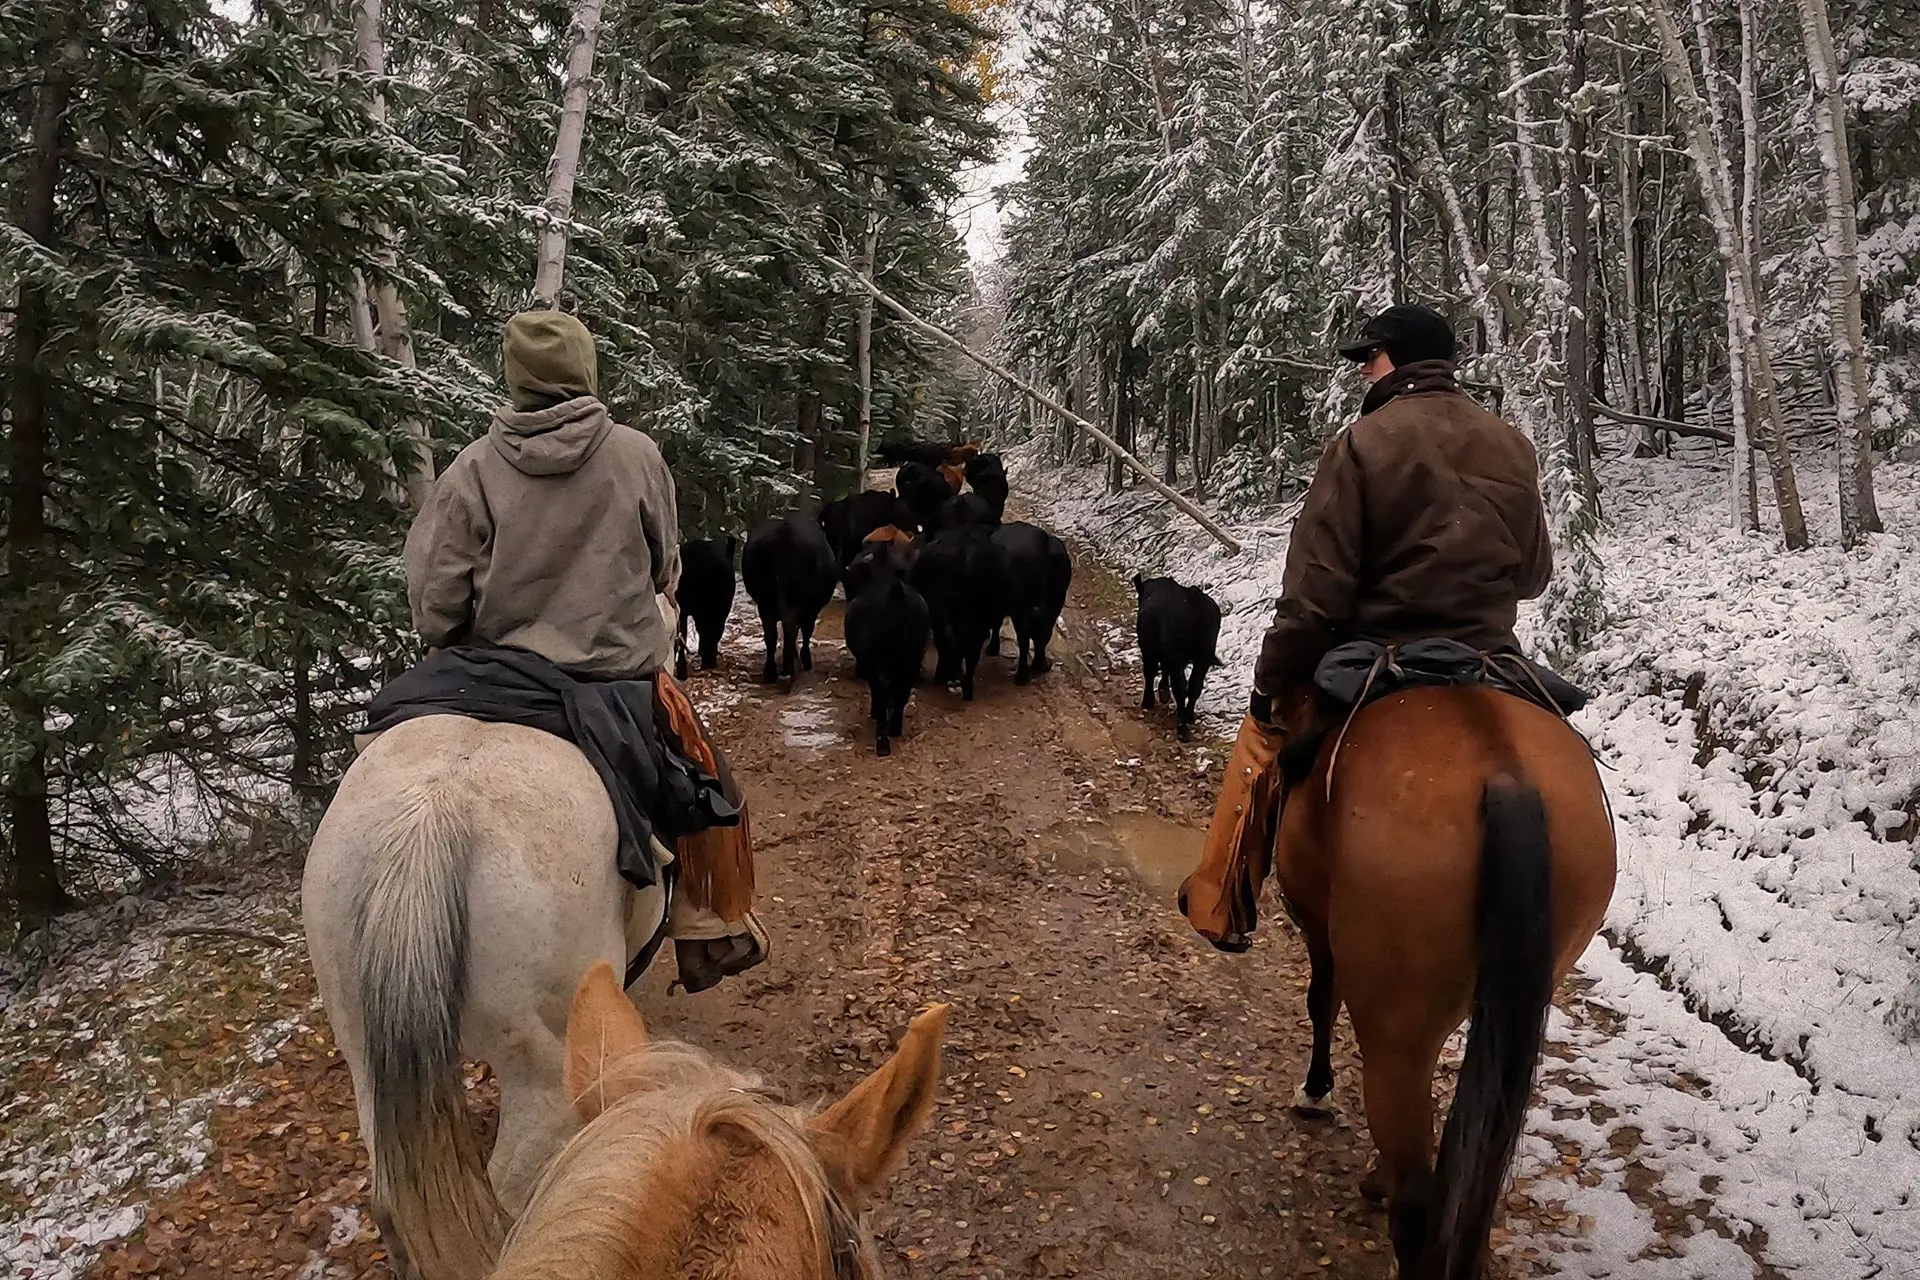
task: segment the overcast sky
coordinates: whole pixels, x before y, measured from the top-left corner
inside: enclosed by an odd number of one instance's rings
[[[1031,145],[1021,104],[1028,87],[1021,72],[1026,40],[1017,29],[1003,45],[1002,60],[1005,72],[992,114],[1004,133],[1001,156],[992,163],[964,174],[966,195],[954,218],[974,262],[992,261],[1000,255],[999,228],[1003,212],[993,197],[994,188],[1020,178]]]

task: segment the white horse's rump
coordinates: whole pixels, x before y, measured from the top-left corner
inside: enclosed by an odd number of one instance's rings
[[[362,1132],[372,1161],[374,1213],[401,1272],[435,1280],[469,1280],[489,1272],[506,1221],[522,1209],[542,1166],[577,1127],[562,1082],[564,1032],[574,993],[586,970],[603,959],[618,971],[661,924],[663,894],[633,892],[617,872],[615,814],[600,780],[577,747],[540,730],[431,715],[402,723],[369,742],[344,779],[311,845],[303,887],[303,913],[319,990],[353,1079]],[[500,1083],[500,1129],[490,1164],[483,1171],[459,1076],[462,1057],[487,1061]]]

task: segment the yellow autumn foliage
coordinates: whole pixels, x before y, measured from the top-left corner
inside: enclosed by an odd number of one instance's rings
[[[995,101],[1004,72],[1000,59],[999,37],[1004,31],[1003,23],[1012,16],[1013,0],[946,0],[950,10],[972,18],[981,25],[995,32],[995,38],[983,44],[970,61],[971,69],[980,86],[983,99],[990,103]]]

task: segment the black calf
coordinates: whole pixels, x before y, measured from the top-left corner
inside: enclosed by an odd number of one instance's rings
[[[686,642],[689,620],[696,625],[701,669],[713,669],[717,664],[719,646],[735,595],[734,561],[739,540],[731,538],[687,541],[681,544],[681,575],[677,593],[679,612],[676,651],[676,676],[684,681],[689,674]]]
[[[848,566],[862,550],[864,539],[876,530],[890,525],[912,531],[918,522],[913,510],[894,493],[881,490],[870,490],[830,503],[822,512],[821,521],[842,567]]]
[[[1044,674],[1052,666],[1046,650],[1065,604],[1072,574],[1072,558],[1063,540],[1024,521],[1001,526],[991,537],[1005,557],[1007,569],[1006,606],[1015,628],[1018,651],[1015,684],[1028,684],[1031,674]],[[999,622],[996,618],[992,648],[997,653]]]
[[[1001,524],[1000,511],[991,503],[976,493],[963,493],[949,498],[939,509],[938,525],[940,529],[969,528],[983,529],[990,532]]]
[[[938,659],[935,680],[942,683],[960,682],[964,700],[972,701],[979,659],[990,635],[1006,613],[1004,598],[1007,574],[1005,554],[985,530],[967,527],[941,531],[924,545],[913,568],[912,582],[929,604]]]
[[[897,469],[895,480],[896,493],[913,514],[915,524],[922,532],[931,534],[940,528],[941,509],[954,495],[954,489],[937,467],[917,462],[906,462]]]
[[[1143,579],[1137,573],[1133,580],[1138,595],[1137,638],[1142,658],[1145,687],[1141,708],[1153,710],[1156,679],[1171,690],[1179,740],[1188,740],[1207,669],[1220,664],[1216,652],[1221,615],[1218,605],[1201,589],[1183,585],[1170,578]]]
[[[983,453],[973,456],[966,464],[966,479],[973,492],[992,507],[996,520],[1004,519],[1006,505],[1010,490],[1004,466],[998,454]]]
[[[761,679],[768,684],[783,676],[790,679],[796,675],[796,650],[800,668],[812,670],[811,638],[820,613],[830,599],[839,577],[838,562],[824,530],[811,519],[772,519],[752,530],[742,555],[741,578],[749,596],[755,601],[762,623],[766,660]],[[781,659],[776,670],[775,651],[785,627]]]
[[[855,659],[856,675],[869,685],[877,755],[889,756],[892,738],[904,734],[904,711],[920,672],[920,664],[932,629],[927,601],[908,583],[912,556],[897,544],[877,543],[856,558],[856,564],[864,569],[861,588],[853,594],[845,615],[846,644]]]

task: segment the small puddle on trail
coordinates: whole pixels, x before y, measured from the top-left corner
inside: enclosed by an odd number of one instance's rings
[[[1156,894],[1176,893],[1180,883],[1198,867],[1206,832],[1145,812],[1119,812],[1103,820],[1057,825],[1046,832],[1047,843],[1065,865],[1082,870],[1108,866],[1124,867]]]
[[[833,724],[831,706],[822,699],[802,695],[783,708],[780,715],[784,742],[787,746],[808,751],[819,751],[841,742],[841,735]]]

